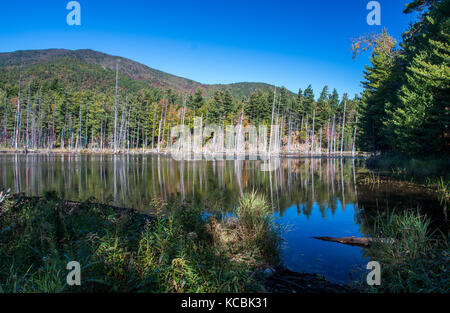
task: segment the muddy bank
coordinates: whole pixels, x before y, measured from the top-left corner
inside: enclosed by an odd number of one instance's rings
[[[302,273],[294,272],[282,267],[274,269],[267,277],[264,285],[267,291],[271,293],[357,293],[360,291],[353,287],[336,284],[334,284],[328,281],[322,276],[318,274]]]

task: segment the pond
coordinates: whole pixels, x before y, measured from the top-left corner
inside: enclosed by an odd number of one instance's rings
[[[21,192],[31,195],[40,195],[49,190],[56,191],[66,199],[76,201],[91,199],[98,202],[136,209],[151,214],[150,203],[155,196],[168,201],[175,199],[187,199],[209,211],[229,213],[237,206],[241,193],[256,191],[265,195],[277,219],[287,230],[284,234],[283,261],[290,270],[322,274],[332,282],[345,283],[358,278],[358,272],[363,271],[368,261],[362,248],[312,239],[317,236],[344,237],[367,235],[369,227],[364,216],[364,210],[396,199],[404,204],[410,201],[412,205],[417,205],[408,192],[391,194],[390,188],[376,189],[358,185],[358,172],[364,167],[361,159],[290,158],[276,159],[273,171],[261,171],[263,161],[245,160],[219,160],[177,161],[169,157],[150,155],[92,155],[44,154],[22,155],[5,154],[0,156],[0,190],[10,188],[16,193]]]

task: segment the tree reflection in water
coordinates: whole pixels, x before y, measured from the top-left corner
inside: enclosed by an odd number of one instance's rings
[[[318,203],[322,216],[335,213],[338,201],[343,203],[342,208],[347,203],[357,204],[356,168],[358,161],[350,159],[323,159],[317,158],[289,159],[274,159],[276,170],[270,172],[260,170],[264,161],[236,160],[214,160],[178,161],[161,156],[123,155],[6,155],[0,156],[1,163],[2,181],[1,188],[12,187],[14,192],[23,192],[30,195],[39,195],[48,190],[55,190],[65,198],[72,200],[96,199],[98,201],[126,207],[133,207],[143,211],[149,210],[151,199],[157,196],[167,201],[174,197],[182,199],[188,198],[206,209],[219,209],[229,213],[236,205],[241,194],[253,190],[264,193],[272,205],[274,212],[278,212],[282,215],[287,208],[296,205],[299,209],[299,214],[310,215],[314,204]]]
[[[0,155],[0,189],[12,188],[13,192],[23,192],[29,195],[40,195],[49,190],[57,191],[63,198],[76,201],[90,200],[138,210],[151,213],[151,200],[156,197],[169,201],[189,201],[209,212],[230,213],[237,205],[241,194],[255,190],[264,194],[271,205],[274,215],[278,216],[280,223],[293,226],[293,230],[286,234],[285,262],[294,270],[302,270],[321,273],[335,281],[344,281],[355,264],[362,266],[364,252],[359,248],[315,241],[312,236],[361,236],[369,233],[372,228],[370,216],[381,210],[409,206],[417,208],[418,199],[423,194],[414,195],[393,185],[374,187],[358,183],[358,173],[363,166],[363,160],[335,158],[293,158],[271,159],[270,164],[266,161],[234,160],[213,160],[177,161],[169,157],[150,155],[63,155]],[[423,206],[433,205],[440,206],[428,198],[422,198]],[[261,171],[269,165],[275,171]]]

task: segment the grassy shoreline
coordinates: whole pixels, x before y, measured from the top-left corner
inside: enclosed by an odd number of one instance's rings
[[[433,230],[430,225],[432,221],[425,213],[418,210],[404,208],[388,212],[380,210],[374,220],[374,228],[371,235],[379,240],[368,249],[368,254],[372,259],[380,262],[382,269],[382,286],[372,288],[366,287],[367,292],[420,293],[448,293],[450,289],[450,274],[447,268],[450,260],[448,233],[442,233],[437,230]],[[438,199],[443,210],[445,219],[444,223],[447,223],[447,210],[450,199],[450,159],[445,156],[441,158],[433,157],[410,157],[399,154],[386,154],[379,156],[371,157],[366,160],[366,167],[372,171],[361,179],[366,183],[378,185],[388,181],[397,181],[407,188],[420,188],[434,196]],[[382,244],[383,238],[389,238],[394,241],[390,244]]]
[[[381,266],[381,285],[372,287],[365,285],[365,290],[369,292],[398,293],[448,293],[450,289],[450,274],[448,267],[450,260],[450,254],[448,236],[442,233],[438,233],[430,228],[430,219],[426,216],[417,211],[395,211],[390,213],[380,212],[375,221],[373,232],[374,243],[368,248],[368,257],[379,262]],[[387,237],[390,243],[385,243]]]
[[[142,293],[242,293],[255,292],[272,293],[287,292],[332,293],[355,292],[355,289],[330,283],[320,275],[304,273],[294,273],[284,268],[280,256],[282,229],[273,219],[265,199],[254,193],[244,195],[233,216],[207,216],[188,203],[167,204],[156,199],[152,203],[155,215],[151,216],[142,214],[132,209],[126,209],[88,202],[83,203],[64,201],[51,192],[41,197],[27,197],[23,195],[7,196],[0,205],[0,293]],[[81,287],[66,285],[67,264],[70,260],[81,263]]]
[[[7,198],[0,207],[0,253],[2,257],[0,261],[0,291],[9,293],[22,292],[181,292],[264,292],[264,269],[279,264],[280,230],[272,221],[265,200],[253,194],[244,196],[235,217],[221,219],[212,216],[205,218],[200,211],[186,203],[171,207],[157,200],[153,204],[157,216],[150,217],[131,210],[121,210],[105,205],[86,203],[68,203],[50,193],[41,198],[29,198],[21,195]],[[69,261],[78,261],[82,267],[82,287],[69,287],[66,283],[66,266]]]
[[[119,208],[90,202],[78,203],[58,198],[55,193],[48,193],[42,197],[27,197],[23,195],[7,196],[0,205],[0,293],[204,293],[338,293],[359,292],[356,288],[330,283],[321,275],[291,272],[283,266],[280,253],[283,229],[274,220],[264,198],[254,193],[244,194],[233,216],[206,216],[189,203],[166,204],[156,199],[152,203],[156,215],[144,215],[132,209]],[[67,264],[71,261],[78,261],[82,267],[81,286],[70,287],[66,284]]]
[[[89,202],[82,203],[66,201],[57,197],[55,193],[48,193],[42,197],[27,197],[23,195],[7,196],[0,205],[0,293],[65,293],[96,292],[198,293],[286,292],[309,293],[400,292],[449,292],[450,280],[447,265],[450,260],[448,238],[433,233],[429,227],[429,220],[418,213],[380,213],[374,224],[372,237],[382,239],[387,237],[394,240],[389,244],[381,239],[367,249],[367,255],[382,265],[382,285],[374,288],[367,286],[364,281],[358,286],[344,286],[331,284],[319,275],[291,272],[283,267],[280,253],[283,231],[273,218],[265,200],[256,194],[244,194],[233,217],[220,215],[206,216],[189,203],[176,203],[168,204],[156,199],[152,203],[155,215],[151,216],[142,214],[132,209],[125,209]],[[82,269],[82,285],[71,287],[66,284],[67,264],[70,260],[80,262]]]

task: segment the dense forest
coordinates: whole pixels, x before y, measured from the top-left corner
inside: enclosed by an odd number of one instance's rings
[[[363,38],[354,43],[355,53],[374,47],[371,59],[371,66],[367,66],[364,75],[364,91],[361,98],[360,107],[359,140],[360,148],[367,151],[400,153],[410,155],[435,155],[449,152],[449,129],[450,81],[450,0],[416,0],[407,5],[404,13],[419,12],[418,20],[403,34],[402,42],[398,45],[392,37],[385,31],[380,35]]]
[[[203,117],[205,122],[223,125],[235,125],[239,123],[257,125],[270,125],[275,122],[281,124],[285,134],[289,132],[298,143],[308,143],[308,147],[320,145],[334,151],[353,149],[358,98],[350,99],[345,93],[341,99],[336,91],[325,86],[317,100],[311,85],[295,94],[283,87],[279,88],[261,84],[234,84],[224,89],[206,90],[200,86],[193,92],[178,89],[155,87],[144,81],[131,78],[127,73],[121,73],[121,66],[117,64],[116,71],[87,63],[73,58],[64,57],[49,63],[29,62],[24,65],[12,64],[3,60],[4,67],[0,72],[0,118],[2,123],[0,138],[3,147],[35,149],[43,148],[80,149],[113,149],[115,137],[120,150],[131,149],[165,147],[172,127],[182,124],[193,126],[193,116]],[[286,138],[283,146],[289,146]]]

